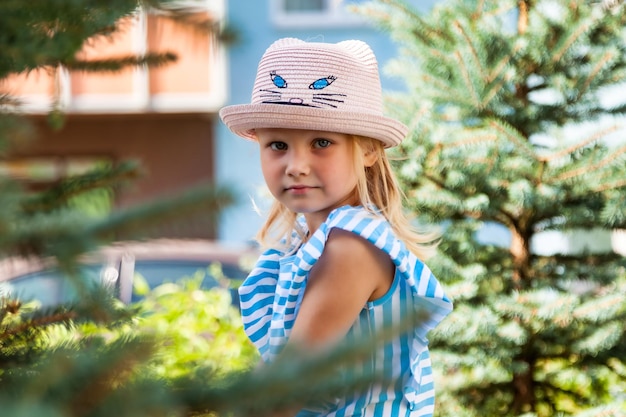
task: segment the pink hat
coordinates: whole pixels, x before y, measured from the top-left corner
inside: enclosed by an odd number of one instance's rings
[[[408,128],[401,122],[384,116],[382,94],[376,57],[366,43],[356,40],[343,41],[336,44],[308,42],[293,38],[284,38],[273,43],[265,52],[259,64],[250,104],[234,105],[222,108],[219,113],[222,120],[232,132],[245,138],[255,140],[254,128],[285,128],[327,131],[364,136],[380,140],[388,147],[398,145],[407,134]]]

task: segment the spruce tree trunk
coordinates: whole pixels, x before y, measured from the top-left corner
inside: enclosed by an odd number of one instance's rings
[[[522,35],[522,34],[526,33],[527,28],[528,24],[528,9],[530,6],[528,0],[518,0],[518,10],[519,16],[518,14],[517,28],[518,34]]]
[[[534,371],[534,367],[532,361],[529,357],[518,357],[517,360],[523,363],[526,363],[528,367],[526,371],[514,375],[513,380],[513,384],[515,391],[515,396],[512,405],[512,410],[515,416],[528,412],[535,412],[535,402],[536,404],[535,394],[534,379],[533,375]]]
[[[511,242],[510,251],[513,261],[513,274],[512,278],[515,290],[523,290],[528,288],[529,272],[531,268],[530,237],[530,233],[521,231],[517,228],[510,229],[511,235]]]
[[[534,377],[536,356],[533,351],[533,345],[534,341],[531,337],[515,359],[517,362],[525,365],[525,369],[520,372],[514,373],[512,384],[514,391],[514,398],[512,404],[512,408],[515,415],[525,412],[535,411],[535,405],[536,401],[535,394]],[[531,268],[530,235],[529,231],[521,231],[519,225],[510,229],[512,239],[511,242],[510,250],[513,261],[513,289],[520,292],[528,289],[530,281],[529,272]],[[533,334],[529,330],[528,334]]]

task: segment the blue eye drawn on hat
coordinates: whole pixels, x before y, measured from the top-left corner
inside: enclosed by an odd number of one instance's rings
[[[327,87],[331,84],[336,80],[336,77],[332,76],[328,76],[328,77],[318,79],[309,85],[309,89],[319,90]]]
[[[274,85],[279,88],[285,88],[287,87],[287,83],[285,79],[279,75],[277,75],[276,71],[271,71],[270,74],[271,79]]]

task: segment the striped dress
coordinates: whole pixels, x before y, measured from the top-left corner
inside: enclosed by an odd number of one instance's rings
[[[375,383],[365,392],[342,398],[325,405],[324,409],[302,410],[297,416],[360,416],[364,417],[393,416],[432,416],[435,398],[431,365],[426,336],[452,309],[452,303],[445,295],[443,289],[426,265],[416,258],[396,236],[383,216],[374,214],[362,207],[344,206],[332,211],[326,220],[304,244],[294,233],[290,249],[284,252],[272,249],[263,253],[248,277],[239,289],[242,315],[245,332],[258,349],[264,362],[271,361],[278,355],[288,339],[304,293],[309,272],[321,255],[331,230],[337,228],[352,232],[364,238],[388,254],[395,264],[396,271],[391,288],[383,297],[366,304],[350,330],[350,336],[374,335],[387,326],[402,321],[403,311],[422,311],[428,313],[411,332],[402,334],[379,348],[372,356],[369,365],[389,383]]]

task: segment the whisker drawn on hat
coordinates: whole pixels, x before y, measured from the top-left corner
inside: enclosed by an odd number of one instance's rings
[[[329,96],[340,96],[344,97],[347,95],[343,94],[314,94],[313,97],[312,102],[325,105],[328,106],[335,107],[336,109],[337,106],[328,102],[342,103],[345,101],[344,100],[328,97]]]
[[[281,98],[279,97],[283,94],[279,91],[269,90],[263,89],[258,90],[265,93],[270,93],[268,94],[261,94],[260,98],[271,98],[276,97]]]

